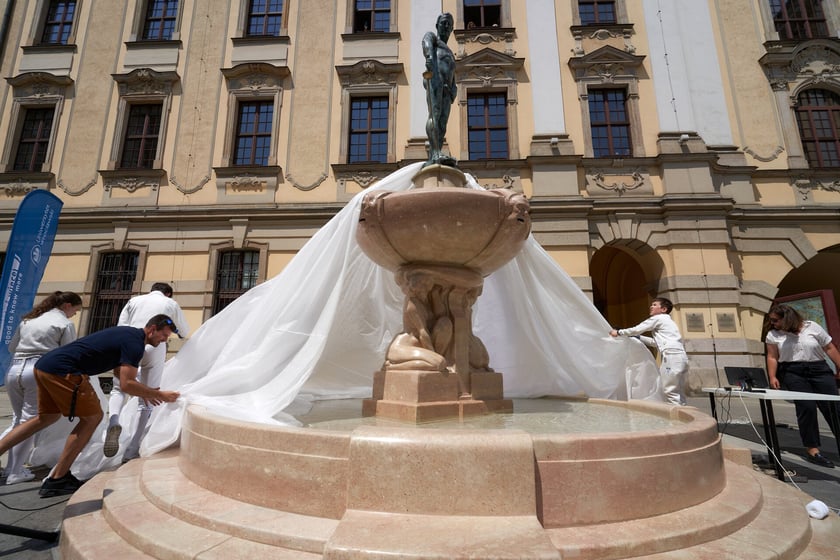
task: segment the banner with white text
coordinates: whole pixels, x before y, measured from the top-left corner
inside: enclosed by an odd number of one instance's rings
[[[38,288],[51,253],[58,224],[59,216],[63,203],[59,198],[45,190],[38,189],[32,191],[25,196],[16,213],[5,255],[0,285],[2,292],[2,303],[0,310],[0,385],[5,384],[5,377],[11,361],[8,345],[12,339],[21,317],[33,307]]]

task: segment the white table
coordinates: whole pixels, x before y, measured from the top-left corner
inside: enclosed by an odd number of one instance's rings
[[[840,395],[832,395],[770,389],[755,389],[751,391],[734,388],[702,388],[702,392],[709,394],[711,413],[717,421],[716,406],[716,397],[729,397],[749,399],[755,399],[759,401],[765,433],[768,453],[768,460],[774,465],[778,479],[785,481],[785,472],[781,463],[779,444],[772,404],[774,400],[794,401],[798,400],[819,401],[831,401],[840,402]],[[838,454],[840,454],[840,420],[838,414],[837,406],[830,407],[831,415],[831,429],[838,447]],[[778,460],[773,460],[774,455]]]

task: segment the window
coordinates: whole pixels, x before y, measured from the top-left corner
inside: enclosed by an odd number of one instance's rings
[[[492,27],[500,27],[502,16],[502,0],[464,0],[463,5],[464,23],[465,29]]]
[[[13,169],[17,171],[25,171],[40,172],[46,159],[51,135],[53,119],[55,112],[55,106],[24,108],[24,116],[13,165]]]
[[[158,104],[133,104],[129,110],[127,126],[124,138],[122,154],[120,161],[120,168],[127,169],[133,168],[150,169],[154,168],[158,145],[160,130],[162,106]]]
[[[244,101],[239,104],[236,133],[233,165],[267,165],[271,154],[271,144],[273,113],[273,101]]]
[[[178,0],[148,0],[146,7],[146,11],[143,25],[142,40],[172,40],[176,29],[178,13]]]
[[[578,0],[578,7],[581,25],[610,24],[616,23],[615,0]]]
[[[840,95],[826,90],[813,89],[802,92],[798,97],[798,104],[796,108],[796,115],[806,159],[811,167],[819,168],[834,167],[840,166]]]
[[[352,98],[351,103],[349,150],[348,163],[367,163],[371,162],[382,163],[387,163],[388,139],[389,105],[387,96],[379,96],[371,97]]]
[[[92,333],[116,325],[121,311],[132,295],[132,291],[137,272],[139,257],[139,252],[128,251],[124,252],[101,252],[93,292],[90,320],[88,332]]]
[[[632,155],[630,136],[630,124],[626,104],[626,91],[618,89],[590,89],[588,98],[591,133],[594,157],[628,156]]]
[[[770,5],[773,16],[775,27],[780,39],[791,39],[800,40],[829,36],[821,0],[770,0]]]
[[[503,93],[469,94],[468,101],[468,148],[470,160],[489,159],[505,159],[509,158],[508,138],[507,100]]]
[[[259,260],[260,252],[256,250],[234,250],[221,252],[219,256],[215,285],[213,309],[213,314],[215,315],[249,289],[256,285],[259,277]]]
[[[245,36],[279,36],[283,27],[283,14],[284,4],[283,0],[250,0],[248,8],[246,31]]]
[[[391,10],[391,0],[355,0],[353,19],[353,33],[378,32],[386,32],[390,31]]]
[[[72,31],[76,8],[76,0],[51,0],[47,9],[40,41],[41,45],[67,45]]]

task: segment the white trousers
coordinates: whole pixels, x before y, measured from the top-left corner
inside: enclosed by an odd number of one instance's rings
[[[6,390],[9,396],[13,412],[12,423],[0,437],[3,437],[19,424],[37,416],[37,385],[34,375],[34,365],[40,356],[13,359],[12,364],[6,376]],[[8,463],[6,469],[6,475],[13,474],[21,474],[24,463],[28,460],[34,445],[34,435],[14,446],[8,452]]]
[[[671,404],[682,405],[686,404],[684,389],[685,380],[689,369],[687,354],[681,350],[664,350],[661,357],[660,376],[662,389],[667,401]]]

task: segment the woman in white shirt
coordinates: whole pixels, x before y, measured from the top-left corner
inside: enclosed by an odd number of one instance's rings
[[[837,378],[825,360],[827,355],[840,371],[840,354],[826,331],[818,324],[805,319],[792,307],[782,304],[771,308],[768,314],[771,329],[766,336],[767,368],[770,386],[774,389],[784,388],[793,391],[837,395]],[[815,464],[832,469],[834,464],[820,453],[820,442],[817,407],[831,426],[831,407],[837,404],[826,401],[804,401],[796,400],[795,406],[801,439],[807,450],[806,459]]]
[[[77,336],[74,324],[70,320],[79,310],[82,305],[81,297],[77,293],[56,291],[36,305],[31,311],[24,315],[9,345],[9,350],[13,353],[12,364],[6,376],[6,386],[13,410],[13,422],[3,435],[19,424],[25,422],[37,415],[37,386],[33,371],[34,364],[42,355],[58,347],[75,340]],[[34,436],[17,445],[9,451],[6,472],[6,485],[29,481],[34,478],[34,474],[22,465],[32,451]]]

